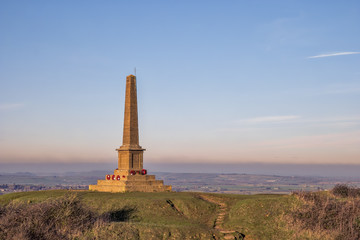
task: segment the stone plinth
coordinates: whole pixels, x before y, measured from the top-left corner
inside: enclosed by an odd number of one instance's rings
[[[133,175],[124,175],[125,173],[120,170],[115,170],[114,174],[105,176],[105,180],[98,180],[96,185],[89,185],[89,190],[105,192],[158,192],[171,191],[171,186],[164,185],[162,180],[156,180],[154,175],[143,175],[139,174]],[[110,179],[107,177],[110,176]]]

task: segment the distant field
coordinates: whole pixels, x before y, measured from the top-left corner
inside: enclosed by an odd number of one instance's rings
[[[168,173],[160,172],[151,174],[155,174],[157,179],[161,179],[168,185],[172,185],[174,191],[187,192],[229,193],[236,194],[270,194],[274,193],[281,194],[288,194],[294,191],[302,190],[309,191],[325,190],[330,189],[337,183],[346,183],[356,186],[360,186],[360,178],[336,178],[314,177],[288,176],[265,175],[243,174],[226,174],[204,173]],[[35,190],[49,189],[87,189],[88,184],[96,184],[97,179],[103,179],[108,172],[100,171],[90,172],[68,173],[56,176],[48,175],[39,175],[28,173],[20,173],[12,174],[0,173],[0,194],[9,192]],[[1,186],[5,184],[10,185],[39,186],[40,184],[44,188],[34,188],[24,187],[17,190],[14,187],[6,189]]]
[[[48,186],[61,185],[83,185],[96,184],[98,176],[90,175],[83,174],[85,175],[68,176],[64,175],[58,176],[40,176],[32,174],[0,174],[0,184],[27,184],[38,185],[40,184]]]

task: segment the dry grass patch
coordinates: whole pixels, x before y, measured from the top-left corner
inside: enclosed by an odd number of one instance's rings
[[[310,230],[315,233],[324,234],[328,236],[331,236],[330,239],[340,239],[355,240],[360,239],[360,197],[357,196],[358,189],[343,185],[335,186],[331,193],[319,192],[297,192],[293,194],[301,201],[301,205],[291,213],[294,225],[298,225],[305,230]]]

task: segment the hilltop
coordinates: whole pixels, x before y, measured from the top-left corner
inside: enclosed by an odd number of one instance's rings
[[[49,212],[54,216],[62,217],[53,225],[60,228],[59,233],[64,232],[63,239],[184,239],[241,239],[242,234],[248,239],[336,239],[331,237],[341,234],[335,228],[330,231],[319,231],[310,227],[302,228],[300,223],[305,219],[301,216],[308,214],[305,210],[314,205],[314,199],[321,203],[322,199],[313,196],[327,196],[327,201],[334,199],[331,205],[339,201],[334,197],[330,197],[330,193],[323,192],[313,193],[316,195],[246,195],[179,192],[159,193],[106,193],[83,191],[52,190],[45,191],[14,193],[0,196],[0,238],[9,239],[9,236],[3,235],[4,229],[9,231],[13,212],[24,215],[18,209],[22,209],[23,213],[26,209],[33,208],[32,216],[37,216],[35,211],[40,211],[39,216],[43,217]],[[22,218],[15,227],[20,232],[27,227],[32,231],[29,223],[24,227],[19,227],[26,218]],[[70,232],[76,227],[67,229],[67,225],[75,224],[78,228],[77,232]],[[52,218],[46,218],[45,225],[52,221]],[[79,221],[76,217],[87,216]],[[40,224],[41,220],[35,219],[36,224]],[[342,199],[341,203],[351,201]],[[310,211],[316,212],[315,208]],[[61,214],[56,212],[61,210]]]

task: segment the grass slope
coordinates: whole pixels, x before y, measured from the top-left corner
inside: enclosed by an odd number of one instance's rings
[[[220,207],[200,197],[206,195],[215,197],[226,203],[229,209],[223,221],[223,228],[240,232],[246,235],[246,239],[302,239],[298,232],[295,238],[294,231],[290,228],[285,217],[296,203],[296,197],[288,195],[246,195],[212,194],[183,192],[151,193],[107,193],[84,191],[53,190],[49,191],[28,192],[8,194],[0,196],[0,206],[19,203],[34,204],[63,196],[70,193],[76,193],[80,200],[85,206],[98,214],[110,214],[112,221],[85,232],[80,239],[104,239],[109,237],[116,239],[221,239],[222,234],[212,228]]]

